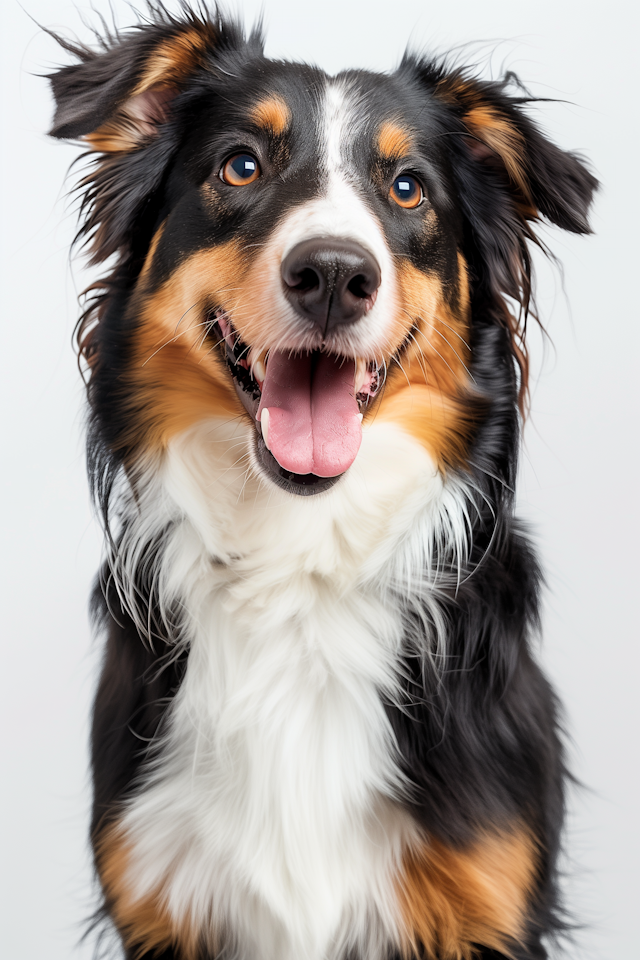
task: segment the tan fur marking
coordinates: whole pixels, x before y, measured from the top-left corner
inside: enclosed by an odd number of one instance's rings
[[[171,85],[181,85],[197,67],[201,61],[204,52],[211,39],[205,33],[193,28],[164,41],[158,46],[149,59],[144,75],[134,90],[131,96],[136,96],[156,84]]]
[[[163,892],[164,878],[160,878],[154,893],[137,897],[128,876],[131,859],[131,849],[117,825],[107,830],[98,845],[96,859],[98,872],[113,919],[127,947],[137,957],[173,948],[181,960],[198,960],[199,935],[189,921],[188,914],[180,923],[171,915]]]
[[[536,848],[529,835],[523,831],[500,835],[488,834],[466,849],[456,850],[434,841],[407,855],[398,887],[398,897],[404,925],[403,950],[405,957],[419,956],[441,960],[470,960],[475,955],[474,944],[492,948],[511,956],[510,945],[523,938],[528,899],[533,888],[536,871]]]
[[[245,267],[235,242],[211,249],[201,250],[186,260],[163,286],[152,294],[144,291],[149,259],[143,271],[141,289],[136,293],[135,306],[139,320],[133,357],[126,377],[132,397],[132,426],[125,443],[148,449],[164,449],[171,437],[197,422],[207,418],[225,416],[231,418],[246,416],[218,352],[210,341],[205,340],[204,309],[212,301],[229,305],[237,279]]]
[[[397,272],[401,298],[400,321],[405,332],[399,341],[409,340],[401,356],[401,366],[391,365],[384,390],[378,403],[372,408],[371,415],[398,423],[430,451],[441,469],[464,464],[469,440],[474,426],[471,383],[468,371],[469,358],[468,339],[469,298],[466,268],[463,258],[459,255],[458,305],[455,313],[445,301],[440,282],[436,276],[424,274],[408,262],[399,262]]]
[[[377,142],[377,147],[380,154],[384,159],[391,159],[400,158],[406,156],[410,153],[412,145],[412,139],[410,133],[393,121],[386,121],[381,126],[378,133]]]
[[[118,114],[106,122],[95,131],[83,137],[85,141],[95,152],[111,153],[126,152],[139,148],[142,139],[140,129],[127,113],[126,108],[122,108]]]
[[[281,346],[279,340],[283,335],[284,329],[282,316],[273,299],[273,277],[275,273],[279,281],[281,253],[271,244],[266,244],[258,254],[248,259],[241,275],[236,279],[232,311],[233,324],[244,342],[249,344],[259,352]]]
[[[291,121],[291,113],[290,109],[284,100],[279,95],[273,95],[268,98],[259,102],[251,112],[251,118],[254,123],[276,135],[280,135],[284,133],[288,127]]]
[[[157,250],[159,244],[162,238],[165,229],[166,221],[166,217],[160,225],[151,239],[144,263],[140,272],[137,284],[140,289],[144,288],[148,278]]]
[[[473,134],[502,159],[510,178],[520,189],[525,197],[529,197],[529,188],[523,166],[524,148],[524,141],[518,130],[492,106],[486,104],[482,104],[472,108],[463,118],[466,125]]]

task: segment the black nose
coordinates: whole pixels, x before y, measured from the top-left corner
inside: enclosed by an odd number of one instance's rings
[[[282,263],[281,271],[285,295],[299,315],[321,328],[323,334],[336,326],[357,322],[373,305],[381,278],[380,269],[374,257],[356,242],[329,238],[314,238],[298,244],[291,250]]]

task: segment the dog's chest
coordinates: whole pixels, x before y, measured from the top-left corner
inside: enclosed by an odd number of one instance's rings
[[[370,593],[354,590],[341,598],[326,584],[303,578],[273,599],[280,616],[259,603],[240,605],[227,584],[190,601],[191,650],[184,680],[172,710],[169,734],[151,779],[132,805],[125,821],[136,850],[132,875],[139,890],[151,890],[159,876],[167,876],[166,896],[176,919],[188,911],[200,914],[203,926],[231,928],[240,954],[269,958],[293,956],[323,957],[331,954],[346,929],[371,922],[379,898],[388,910],[388,889],[402,841],[404,819],[389,797],[399,782],[383,700],[392,695],[400,630],[399,615]],[[305,613],[301,612],[300,595],[306,588]]]

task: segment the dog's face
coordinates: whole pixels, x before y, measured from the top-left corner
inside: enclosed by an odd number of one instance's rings
[[[503,309],[503,294],[522,299],[522,247],[538,209],[570,229],[582,229],[590,177],[575,159],[551,146],[498,90],[410,59],[389,77],[354,71],[331,78],[311,67],[265,60],[254,38],[246,44],[234,29],[210,21],[148,27],[90,62],[61,71],[53,80],[59,106],[55,135],[83,135],[99,157],[90,193],[97,260],[117,250],[121,256],[119,319],[110,318],[108,302],[100,323],[107,336],[91,334],[91,355],[99,381],[106,361],[118,380],[111,392],[112,448],[126,459],[164,445],[179,431],[210,417],[244,417],[252,426],[248,440],[254,469],[291,493],[307,494],[327,490],[357,459],[363,429],[371,419],[394,422],[423,445],[442,468],[461,465],[489,400],[474,383],[472,300],[481,298],[518,359],[516,326]],[[557,183],[542,189],[538,181],[554,163]],[[572,187],[557,201],[562,179]]]
[[[141,359],[175,336],[188,346],[188,363],[207,369],[233,407],[238,397],[255,427],[254,446],[259,470],[291,490],[308,493],[324,489],[349,468],[359,452],[363,418],[379,406],[382,416],[394,393],[410,382],[455,396],[467,393],[468,296],[466,266],[460,251],[461,218],[440,145],[437,118],[425,123],[423,97],[391,78],[350,74],[331,80],[321,73],[293,65],[275,65],[265,77],[260,65],[249,60],[242,74],[209,85],[168,180],[168,193],[175,198],[156,234],[144,270],[145,324]],[[382,403],[375,402],[384,382]]]

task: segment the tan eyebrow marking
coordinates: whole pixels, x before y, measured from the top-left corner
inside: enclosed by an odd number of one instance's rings
[[[291,121],[291,113],[290,109],[284,100],[279,95],[273,95],[268,98],[259,102],[253,109],[251,113],[251,119],[259,126],[268,130],[276,135],[280,135],[285,132]]]
[[[407,156],[410,152],[412,145],[412,139],[410,133],[393,121],[385,121],[381,126],[378,132],[377,144],[378,150],[382,157],[386,159],[392,159]]]

